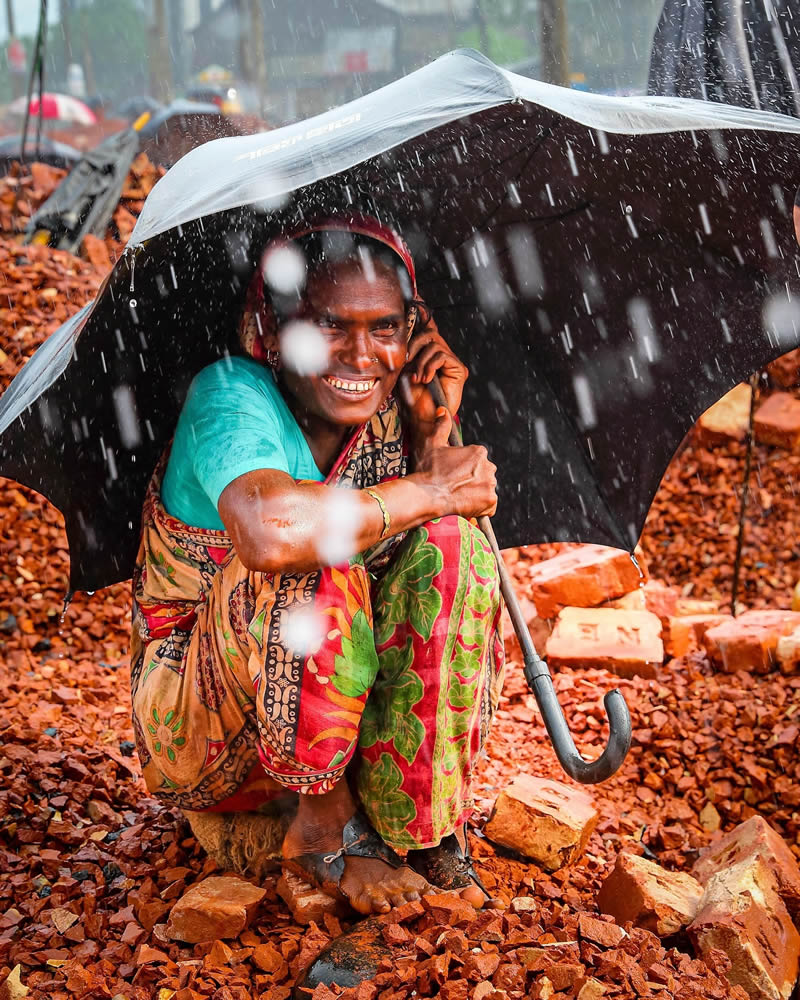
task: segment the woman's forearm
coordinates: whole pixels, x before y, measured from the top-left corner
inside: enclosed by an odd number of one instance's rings
[[[296,483],[286,474],[269,470],[260,470],[241,477],[228,486],[220,498],[219,510],[238,555],[248,569],[263,572],[309,572],[322,566],[343,562],[379,541],[386,527],[383,511],[376,499],[365,490],[342,489],[316,483]],[[447,495],[421,475],[411,475],[370,487],[383,501],[390,519],[389,534],[394,535],[447,512]]]

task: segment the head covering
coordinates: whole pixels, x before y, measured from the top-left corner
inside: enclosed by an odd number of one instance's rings
[[[413,299],[418,296],[414,263],[409,248],[399,233],[376,218],[355,212],[306,220],[296,228],[282,234],[268,243],[263,251],[262,258],[272,250],[311,233],[330,231],[348,232],[368,237],[390,248],[400,257],[408,274]],[[277,320],[271,303],[265,294],[262,270],[260,265],[256,270],[248,290],[239,329],[240,344],[246,353],[261,363],[269,363],[268,352],[265,343],[277,330]]]

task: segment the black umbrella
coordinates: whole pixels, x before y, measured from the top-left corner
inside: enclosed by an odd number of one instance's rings
[[[35,240],[75,253],[87,233],[100,235],[104,234],[112,214],[117,205],[132,162],[139,148],[139,137],[133,126],[109,137],[94,149],[83,154],[54,192],[33,214],[26,228],[26,243]]]
[[[25,143],[24,154],[25,160],[29,162],[34,160],[53,166],[61,168],[71,168],[82,156],[81,152],[68,144],[56,141],[45,135],[38,138],[29,135]],[[13,163],[19,162],[22,144],[22,135],[10,135],[0,138],[0,177],[8,174]]]
[[[654,38],[648,90],[653,94],[689,97],[800,116],[800,92],[797,75],[800,70],[800,11],[795,0],[665,0]]]
[[[796,295],[799,283],[790,198],[800,178],[800,123],[778,116],[670,99],[618,99],[567,91],[508,74],[474,53],[458,52],[345,107],[283,130],[206,144],[185,157],[156,187],[148,200],[129,246],[92,307],[57,331],[22,370],[0,402],[0,472],[42,492],[64,512],[71,549],[71,587],[92,590],[128,576],[135,553],[141,504],[148,478],[172,432],[188,384],[197,370],[230,350],[244,292],[266,238],[300,214],[352,204],[397,223],[412,245],[419,267],[419,284],[443,331],[474,372],[465,394],[464,421],[468,437],[486,442],[502,473],[496,531],[503,546],[547,540],[583,540],[633,548],[668,459],[700,412],[750,372],[799,343]]]

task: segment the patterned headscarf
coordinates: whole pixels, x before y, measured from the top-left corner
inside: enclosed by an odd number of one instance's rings
[[[375,218],[354,212],[307,221],[293,231],[287,232],[269,243],[265,248],[262,258],[272,250],[311,233],[327,231],[346,232],[366,236],[379,242],[393,250],[401,259],[408,274],[413,300],[418,296],[413,258],[406,243],[397,232]],[[265,342],[275,334],[277,327],[277,319],[271,303],[265,294],[262,267],[258,266],[249,287],[239,329],[239,340],[244,351],[256,360],[265,363],[270,363]],[[412,309],[411,318],[412,328],[416,314]]]

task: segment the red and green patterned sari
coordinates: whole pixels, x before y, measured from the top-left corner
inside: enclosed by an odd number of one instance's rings
[[[169,516],[160,502],[160,472],[156,472],[147,497],[134,588],[132,691],[138,750],[147,784],[152,793],[187,810],[255,809],[286,789],[309,794],[327,791],[349,771],[366,814],[382,838],[396,850],[433,846],[466,820],[472,807],[470,777],[488,731],[502,678],[501,604],[495,563],[483,534],[471,523],[455,516],[438,519],[381,543],[340,565],[300,574],[251,572],[242,565],[226,532],[194,528]],[[398,406],[390,400],[350,441],[325,482],[341,488],[364,488],[406,473]]]

